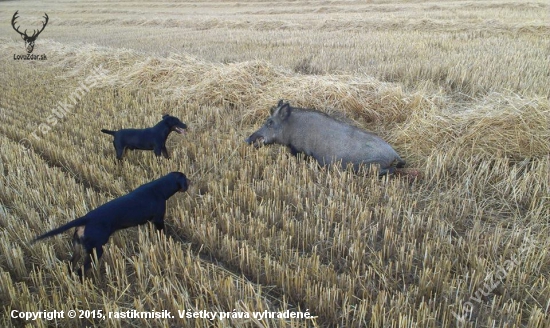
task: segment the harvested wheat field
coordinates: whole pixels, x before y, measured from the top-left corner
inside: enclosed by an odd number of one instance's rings
[[[550,327],[550,81],[549,66],[550,5],[547,0],[473,1],[296,1],[218,2],[2,1],[0,32],[0,327],[487,327]],[[243,140],[262,125],[280,98],[295,106],[314,108],[381,135],[407,162],[406,171],[390,177],[319,165],[313,160],[276,145],[253,148]],[[105,246],[105,253],[83,283],[66,266],[72,254],[72,230],[31,245],[32,238],[82,216],[102,204],[172,171],[183,171],[192,183],[188,191],[175,194],[167,203],[165,233],[157,233],[151,224],[115,232]],[[110,137],[99,130],[153,127],[167,112],[189,125],[186,135],[171,134],[166,144],[172,159],[156,158],[152,151],[128,151],[119,163]],[[25,60],[25,43],[9,24],[16,10],[21,31],[40,28],[46,12],[50,20],[35,42],[33,55],[46,60]]]

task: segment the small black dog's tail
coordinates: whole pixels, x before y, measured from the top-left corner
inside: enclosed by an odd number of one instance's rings
[[[118,131],[114,131],[103,129],[101,129],[101,132],[112,135],[116,135],[114,134]]]
[[[57,228],[37,237],[30,242],[34,243],[42,239],[54,236],[74,227],[86,225],[87,221],[88,223],[88,219],[86,216],[79,218],[72,221],[64,225]]]

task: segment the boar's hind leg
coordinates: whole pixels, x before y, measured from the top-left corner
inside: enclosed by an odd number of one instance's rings
[[[404,160],[398,159],[395,161],[397,162],[395,166],[397,168],[401,168],[405,167],[406,163]]]
[[[383,177],[387,175],[391,175],[395,173],[395,167],[391,166],[392,167],[385,168],[381,168],[378,175],[379,177]]]
[[[381,168],[379,172],[379,176],[391,175],[395,173],[397,167],[398,168],[403,168],[406,164],[406,162],[399,158],[397,159],[394,160],[394,161],[389,167],[385,168]]]

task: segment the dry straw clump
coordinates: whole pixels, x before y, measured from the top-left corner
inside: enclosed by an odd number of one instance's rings
[[[73,52],[65,60],[61,60],[57,67],[68,67],[78,61],[77,69],[66,72],[66,76],[77,76],[83,72],[99,65],[110,72],[102,84],[119,88],[147,88],[166,99],[173,99],[190,103],[218,106],[227,106],[248,109],[240,113],[247,117],[246,123],[255,122],[265,114],[266,110],[282,98],[291,99],[294,105],[314,108],[325,109],[328,113],[342,116],[342,110],[350,117],[363,123],[379,123],[388,124],[404,121],[413,107],[440,103],[439,97],[426,99],[418,94],[409,96],[397,85],[381,82],[373,78],[359,78],[349,75],[306,76],[277,68],[266,62],[258,61],[224,64],[207,63],[191,56],[172,55],[167,58],[153,58],[149,57],[144,60],[138,54],[125,50],[113,53],[113,49],[104,49],[86,45],[84,50]]]
[[[10,310],[79,309],[114,311],[186,310],[231,311],[309,311],[315,319],[213,320],[109,320],[107,326],[142,326],[297,327],[334,326],[357,327],[409,327],[489,326],[544,327],[549,326],[550,272],[550,242],[548,238],[550,210],[550,171],[549,106],[547,98],[495,92],[463,102],[436,87],[409,91],[397,84],[349,74],[303,75],[261,60],[224,64],[205,61],[189,55],[153,56],[131,51],[84,45],[78,48],[44,40],[43,49],[54,56],[46,63],[6,65],[1,83],[6,95],[1,98],[0,209],[0,305],[4,311],[0,318],[2,326],[18,326],[27,323],[9,317]],[[299,106],[314,107],[374,131],[385,137],[424,178],[411,182],[398,178],[384,179],[334,168],[321,168],[303,156],[293,157],[281,147],[251,148],[242,140],[262,123],[271,107],[282,97]],[[149,226],[115,233],[91,279],[82,284],[66,273],[65,264],[71,254],[66,234],[31,247],[28,242],[33,236],[83,215],[100,204],[175,169],[186,173],[193,184],[189,191],[168,201],[167,236],[156,234]],[[145,127],[155,124],[165,112],[178,117],[190,127],[187,136],[169,136],[172,160],[156,159],[148,152],[130,152],[120,164],[115,159],[110,139],[99,132],[101,128]],[[37,139],[29,136],[46,118],[53,106],[101,63],[107,75],[78,101],[72,112]],[[58,321],[61,326],[106,324],[92,319]],[[12,53],[20,44],[9,40],[0,47],[1,56]],[[498,269],[509,259],[516,264],[497,280]],[[452,314],[462,315],[468,301],[474,305],[462,322]],[[31,149],[23,150],[18,141],[28,137]],[[39,72],[41,79],[30,78]],[[37,325],[48,326],[43,319]]]
[[[526,99],[518,95],[508,95],[493,93],[481,98],[478,102],[471,104],[466,108],[462,108],[451,111],[440,109],[425,110],[425,108],[414,111],[394,136],[397,143],[402,144],[409,140],[422,140],[421,143],[407,145],[408,153],[415,157],[426,157],[433,153],[434,149],[448,149],[459,148],[461,158],[482,157],[489,160],[501,157],[509,158],[516,162],[534,158],[542,158],[550,153],[550,102],[545,98]]]

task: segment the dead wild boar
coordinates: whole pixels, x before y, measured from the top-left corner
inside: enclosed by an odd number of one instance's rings
[[[316,159],[319,164],[324,166],[339,162],[344,168],[350,163],[356,172],[361,164],[370,165],[378,165],[380,175],[391,174],[398,168],[404,167],[405,163],[391,146],[381,138],[374,134],[332,118],[324,113],[314,110],[291,107],[288,102],[280,100],[277,106],[272,109],[271,114],[264,125],[245,140],[249,144],[259,145],[264,144],[279,144],[288,146],[292,154],[303,153]]]

